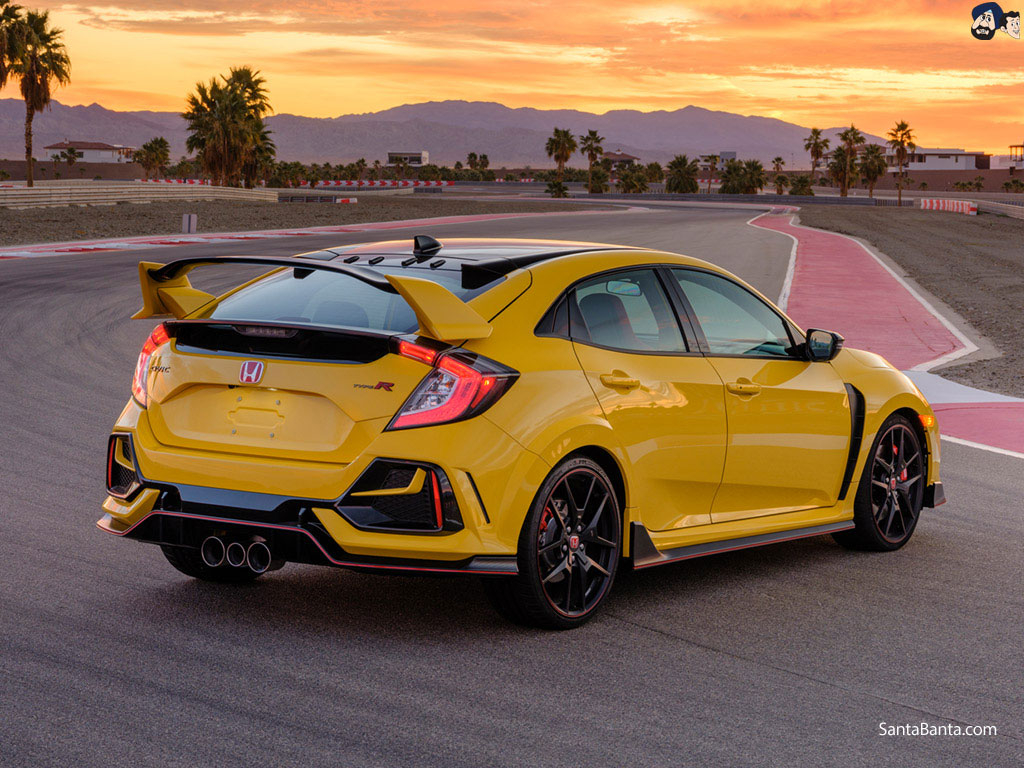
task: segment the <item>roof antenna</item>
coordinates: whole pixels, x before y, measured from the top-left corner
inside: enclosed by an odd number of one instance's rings
[[[442,248],[442,244],[434,238],[424,235],[415,235],[414,240],[413,254],[417,257],[417,262],[425,261],[433,257]]]

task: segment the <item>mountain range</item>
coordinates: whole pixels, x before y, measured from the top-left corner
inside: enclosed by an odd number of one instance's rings
[[[595,128],[604,138],[605,151],[624,151],[647,161],[667,162],[676,154],[696,155],[734,151],[742,159],[756,158],[766,163],[780,155],[792,169],[810,165],[802,144],[810,129],[774,118],[748,116],[690,106],[672,111],[615,110],[600,114],[574,110],[548,110],[509,107],[493,102],[442,101],[405,105],[377,112],[316,118],[281,113],[267,118],[281,160],[312,162],[350,162],[360,157],[384,160],[388,151],[429,151],[431,162],[450,165],[472,151],[489,155],[491,167],[552,166],[543,148],[554,127],[569,128],[576,135]],[[34,117],[34,144],[37,149],[66,139],[138,146],[157,135],[169,139],[174,159],[185,153],[186,125],[177,112],[113,111],[100,105],[70,106],[53,101],[50,108]],[[0,158],[17,159],[23,157],[24,104],[16,98],[0,100]],[[843,128],[830,128],[823,132],[836,145],[835,137]],[[583,162],[577,155],[570,164],[580,166]],[[883,141],[867,133],[868,140]]]

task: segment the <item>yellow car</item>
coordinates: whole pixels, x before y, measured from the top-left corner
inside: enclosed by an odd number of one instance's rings
[[[842,347],[842,337],[823,330],[802,331],[758,291],[713,264],[680,255],[620,246],[540,240],[437,240],[421,235],[412,240],[346,246],[289,257],[200,257],[138,265],[144,303],[136,318],[167,316],[142,347],[129,400],[110,435],[102,530],[159,545],[173,566],[192,577],[223,582],[248,581],[289,561],[383,571],[478,574],[498,612],[519,623],[563,629],[585,622],[607,597],[621,562],[638,569],[710,554],[828,533],[848,547],[895,551],[910,539],[922,508],[942,504],[937,423],[929,405],[911,381],[876,354]],[[189,273],[204,265],[260,267],[261,276],[217,297],[192,286]]]

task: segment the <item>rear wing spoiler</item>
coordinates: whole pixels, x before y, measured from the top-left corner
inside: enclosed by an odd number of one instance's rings
[[[172,316],[180,320],[216,298],[212,294],[193,288],[187,274],[198,265],[235,264],[290,268],[309,271],[318,270],[344,274],[385,292],[400,295],[412,308],[419,322],[421,335],[447,342],[488,337],[492,329],[490,324],[473,309],[444,287],[430,280],[408,276],[383,275],[370,269],[328,261],[286,257],[242,256],[223,256],[219,257],[189,257],[165,265],[151,262],[139,262],[139,273],[143,307],[133,315],[133,320],[161,316]]]

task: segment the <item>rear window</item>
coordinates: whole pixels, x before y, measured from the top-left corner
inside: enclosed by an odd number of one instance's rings
[[[292,269],[285,269],[238,291],[222,300],[200,316],[213,320],[279,322],[331,327],[363,328],[380,331],[411,332],[419,326],[412,309],[401,296],[383,291],[347,275],[318,270],[296,272]],[[461,284],[461,271],[419,270],[377,268],[379,274],[411,275],[431,280],[443,286],[465,302],[493,287],[494,283],[478,288],[464,289]]]

